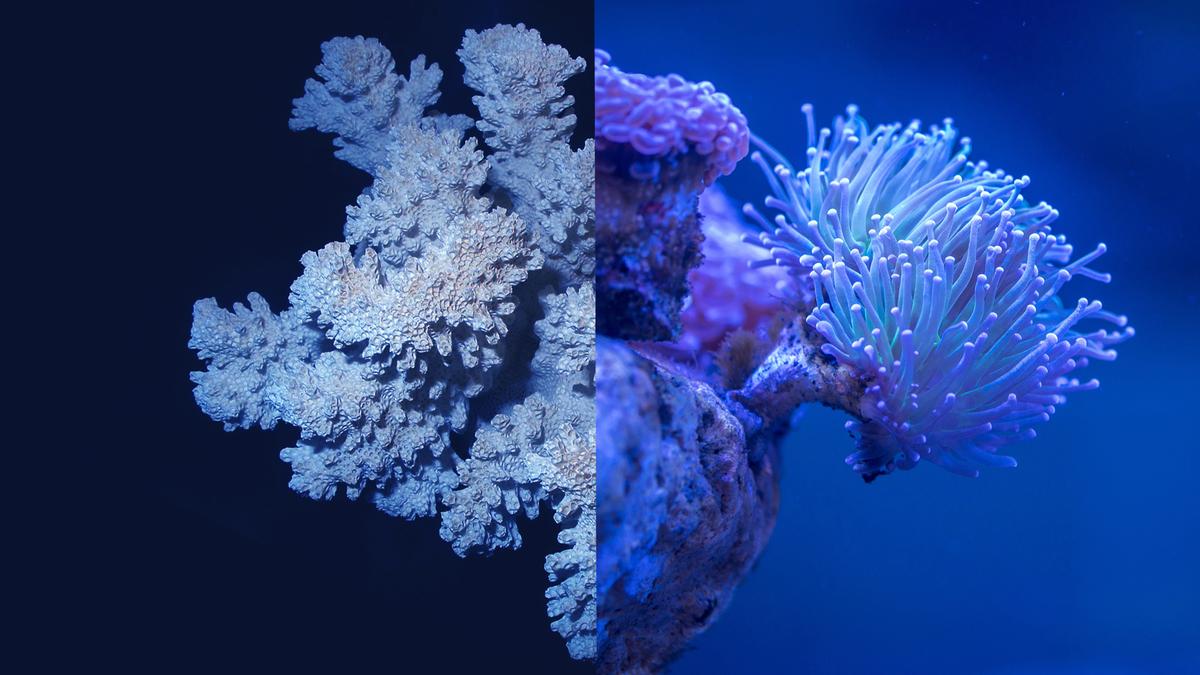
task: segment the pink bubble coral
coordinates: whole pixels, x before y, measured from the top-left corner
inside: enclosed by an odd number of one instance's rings
[[[603,50],[595,50],[595,131],[598,150],[602,151],[610,144],[630,144],[640,155],[662,156],[693,151],[707,158],[709,170],[706,175],[706,183],[731,172],[738,161],[748,153],[750,136],[745,116],[710,82],[691,83],[679,75],[657,76],[625,73],[610,64],[611,56]]]
[[[761,258],[761,248],[743,241],[743,237],[754,232],[718,184],[701,193],[699,207],[705,240],[702,246],[703,262],[688,275],[692,298],[681,315],[683,329],[677,345],[689,352],[714,352],[730,332],[739,329],[754,332],[764,327],[785,307],[787,298],[795,292],[788,271],[777,266],[749,266],[747,262]]]

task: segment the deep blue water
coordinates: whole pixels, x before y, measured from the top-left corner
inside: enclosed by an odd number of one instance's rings
[[[691,3],[686,11],[667,3],[602,0],[597,4],[597,41],[625,71],[679,74],[716,83],[745,112],[753,129],[791,157],[803,157],[802,102],[812,102],[824,124],[853,101],[872,124],[917,117],[929,123],[950,115],[974,143],[973,157],[1034,180],[1026,195],[1049,201],[1063,213],[1056,227],[1083,250],[1105,241],[1110,250],[1095,267],[1114,274],[1111,286],[1072,280],[1065,295],[1101,298],[1107,307],[1129,315],[1139,334],[1121,348],[1117,362],[1094,364],[1084,373],[1101,378],[1102,390],[1074,395],[1034,441],[1014,448],[1021,466],[970,480],[928,465],[865,485],[840,460],[852,449],[837,412],[811,409],[786,444],[782,510],[772,541],[726,613],[670,670],[674,674],[779,672],[860,673],[1108,674],[1200,672],[1200,443],[1196,438],[1200,273],[1195,202],[1200,161],[1200,25],[1190,9],[1048,2],[874,3]],[[747,162],[725,183],[736,198],[758,200],[764,189],[756,168]]]

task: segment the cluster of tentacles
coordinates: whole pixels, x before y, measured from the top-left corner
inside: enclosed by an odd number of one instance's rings
[[[1085,298],[1065,305],[1060,295],[1065,283],[1076,276],[1107,282],[1110,278],[1088,266],[1106,250],[1104,245],[1073,259],[1073,247],[1050,227],[1059,213],[1045,203],[1031,204],[1020,193],[1031,182],[967,160],[971,140],[959,137],[950,119],[923,132],[918,122],[868,127],[852,105],[831,129],[816,130],[810,105],[804,107],[808,130],[807,166],[797,169],[761,139],[752,159],[763,169],[772,190],[764,205],[777,214],[770,220],[749,204],[743,211],[762,231],[745,239],[769,252],[769,257],[750,264],[782,266],[814,297],[796,331],[820,342],[820,352],[832,358],[861,389],[849,397],[855,418],[847,426],[859,439],[859,450],[846,459],[864,478],[914,466],[923,458],[959,473],[976,476],[980,466],[1014,466],[1016,461],[996,451],[1013,441],[1036,436],[1035,425],[1048,420],[1069,393],[1098,387],[1097,380],[1080,381],[1071,374],[1093,359],[1111,360],[1117,355],[1111,347],[1133,335],[1124,318]],[[749,386],[760,385],[795,365],[796,346],[781,346]],[[1098,319],[1124,329],[1081,328],[1086,319]]]

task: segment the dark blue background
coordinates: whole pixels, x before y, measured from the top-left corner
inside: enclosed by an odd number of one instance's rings
[[[711,80],[744,111],[753,130],[794,159],[804,157],[802,102],[813,102],[821,125],[855,101],[871,123],[952,117],[974,141],[973,157],[1034,179],[1027,195],[1049,201],[1063,213],[1057,227],[1085,251],[1104,240],[1110,251],[1096,266],[1115,275],[1111,286],[1073,280],[1066,295],[1102,298],[1107,307],[1129,315],[1138,332],[1115,363],[1095,363],[1085,372],[1102,380],[1102,390],[1075,395],[1035,441],[1014,448],[1021,467],[969,480],[928,465],[865,485],[840,460],[853,449],[838,413],[813,408],[786,444],[782,508],[772,541],[724,616],[672,667],[671,673],[1200,673],[1200,444],[1196,437],[1200,291],[1196,197],[1200,189],[1200,32],[1195,15],[1180,7],[1053,2],[874,3],[870,2],[687,3],[599,0],[596,40],[624,70]],[[757,168],[747,162],[726,183],[736,198],[758,201],[765,190]]]
[[[523,21],[579,57],[592,50],[591,4],[491,2],[198,6],[56,8],[51,22],[10,12],[8,28],[17,36],[5,107],[30,117],[8,126],[10,167],[30,181],[5,193],[32,213],[6,219],[6,266],[19,265],[8,294],[37,308],[37,313],[8,309],[9,337],[22,319],[24,352],[10,355],[5,368],[29,369],[31,384],[9,387],[24,403],[10,428],[34,438],[8,442],[10,459],[32,459],[33,469],[6,468],[8,484],[31,491],[14,519],[32,530],[29,543],[8,543],[5,559],[38,556],[33,570],[9,577],[22,601],[7,610],[31,639],[15,639],[45,671],[50,663],[137,672],[186,672],[203,667],[218,672],[492,672],[499,668],[552,673],[592,672],[591,664],[572,660],[546,614],[545,554],[562,548],[550,515],[522,524],[524,548],[460,560],[439,536],[436,517],[410,522],[387,516],[366,503],[312,501],[287,489],[290,470],[277,455],[298,438],[295,428],[227,433],[195,406],[187,373],[203,365],[187,347],[194,300],[213,296],[225,307],[257,290],[281,311],[304,252],[341,238],[346,210],[370,178],[335,158],[329,135],[288,131],[289,109],[321,58],[320,43],[336,35],[373,35],[392,51],[401,72],[422,51],[444,68],[442,110],[475,115],[456,55],[464,30]],[[569,87],[580,100],[581,137],[592,135],[590,77],[580,74]],[[16,246],[8,237],[23,230],[34,241]]]

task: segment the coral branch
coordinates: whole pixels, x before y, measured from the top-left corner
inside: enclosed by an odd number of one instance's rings
[[[359,36],[354,38],[339,37],[322,44],[323,59],[316,71],[321,80],[309,79],[305,84],[305,95],[293,101],[293,116],[288,125],[294,130],[316,129],[322,132],[335,134],[336,157],[372,174],[385,160],[392,132],[420,122],[442,129],[466,130],[471,120],[465,116],[426,115],[426,109],[437,103],[442,72],[436,64],[426,67],[423,54],[412,60],[408,79],[395,74],[393,56],[376,39]]]
[[[575,98],[566,94],[562,83],[585,69],[586,60],[572,57],[562,47],[542,43],[539,33],[520,24],[513,26],[501,26],[479,33],[469,30],[458,53],[466,68],[465,83],[481,94],[472,98],[482,118],[475,124],[493,150],[489,180],[508,194],[515,211],[533,226],[550,266],[570,284],[590,283],[594,269],[594,145],[590,139],[581,149],[573,150],[568,143],[577,118],[571,112]]]
[[[442,71],[418,56],[407,79],[394,74],[391,54],[373,38],[336,38],[323,45],[324,59],[295,105],[291,127],[335,133],[336,156],[373,175],[373,182],[347,211],[345,238],[303,255],[303,272],[290,288],[291,308],[276,316],[257,293],[227,313],[212,298],[196,302],[190,345],[209,368],[192,374],[199,408],[228,428],[273,427],[281,420],[300,429],[300,441],[279,454],[294,470],[290,488],[313,499],[365,498],[390,515],[411,518],[441,515],[441,535],[459,555],[521,545],[516,515],[537,516],[543,501],[552,507],[565,549],[547,555],[547,612],[575,658],[595,657],[594,298],[590,276],[595,261],[589,235],[594,220],[592,142],[576,152],[566,144],[576,122],[561,84],[585,65],[523,26],[500,26],[478,33],[468,30],[461,53],[483,119],[478,124],[493,152],[489,158],[465,134],[470,118],[432,114]],[[475,441],[465,459],[451,448],[452,433]],[[498,373],[526,375],[493,387]],[[532,322],[539,301],[546,318]],[[491,419],[471,428],[484,409]],[[555,274],[540,273],[548,258]]]

